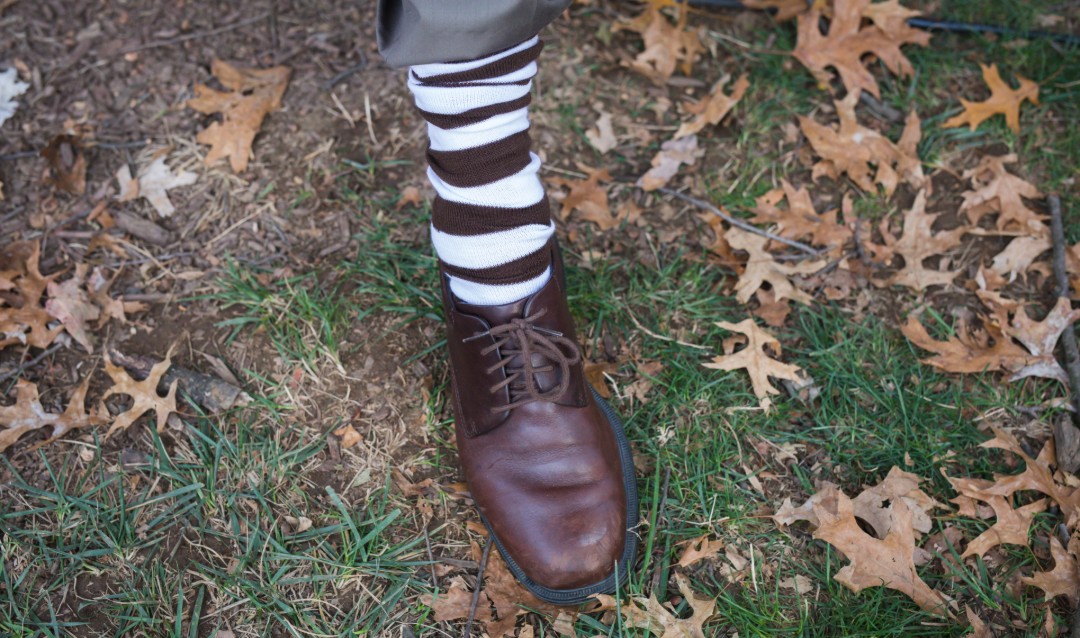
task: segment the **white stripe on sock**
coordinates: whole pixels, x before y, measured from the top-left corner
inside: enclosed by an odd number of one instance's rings
[[[440,259],[448,264],[459,268],[478,269],[495,267],[521,258],[543,248],[556,230],[553,222],[548,225],[530,224],[499,232],[476,235],[453,235],[439,231],[433,225],[430,230],[432,243]]]
[[[547,283],[551,276],[551,270],[549,266],[542,274],[535,278],[522,282],[503,285],[496,285],[480,284],[450,276],[450,288],[454,295],[466,303],[478,305],[505,305],[519,300],[536,293]]]
[[[447,63],[434,63],[412,66],[410,76],[414,73],[422,78],[453,73],[475,69],[495,61],[525,50],[535,45],[539,40],[538,35],[516,46],[501,52],[482,58],[470,61]]]
[[[532,81],[523,85],[467,86],[459,87],[444,87],[416,86],[410,85],[416,104],[421,110],[437,114],[450,115],[460,114],[473,109],[516,100],[530,93]]]
[[[530,206],[540,201],[544,196],[544,189],[537,175],[541,164],[539,157],[530,153],[532,159],[528,165],[517,173],[494,182],[474,187],[457,187],[446,183],[429,167],[428,176],[437,193],[448,201],[460,203],[509,208],[514,208]]]
[[[428,132],[432,150],[443,151],[465,150],[500,140],[528,129],[530,125],[527,108],[523,108],[508,113],[497,115],[474,124],[454,129],[443,129],[428,123]]]

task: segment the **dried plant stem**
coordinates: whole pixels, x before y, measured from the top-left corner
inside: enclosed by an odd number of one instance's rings
[[[466,625],[463,634],[463,638],[470,638],[479,600],[484,574],[493,542],[489,536],[484,548],[478,570]]]

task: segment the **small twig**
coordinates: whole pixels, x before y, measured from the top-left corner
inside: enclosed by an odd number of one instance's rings
[[[1051,214],[1051,229],[1054,259],[1053,268],[1057,285],[1056,296],[1069,298],[1069,282],[1066,269],[1065,242],[1060,198],[1056,195],[1051,195],[1047,198]],[[1062,343],[1071,390],[1072,418],[1074,424],[1080,427],[1080,353],[1078,353],[1077,341],[1071,321],[1062,334]]]
[[[57,342],[41,353],[33,359],[20,365],[13,370],[0,375],[0,383],[4,382],[11,378],[18,376],[26,369],[35,365],[58,350],[64,344]]]
[[[463,634],[463,638],[470,638],[472,626],[475,618],[485,569],[489,557],[491,546],[493,542],[490,535],[484,548],[478,570],[477,577],[470,605],[470,608],[465,629]]]
[[[38,157],[41,153],[38,151],[21,151],[0,155],[0,161],[11,161],[33,157]]]
[[[712,350],[709,347],[682,341],[674,338],[661,335],[650,330],[642,325],[633,313],[628,310],[627,313],[637,328],[649,336],[664,341],[677,343],[679,345],[702,350]]]
[[[715,214],[725,221],[732,225],[747,231],[770,239],[797,249],[815,257],[820,256],[822,252],[804,243],[782,237],[759,228],[749,223],[734,217],[710,203],[668,188],[658,188],[659,192],[670,195],[707,210]]]
[[[265,12],[253,17],[228,25],[196,33],[188,34],[161,41],[153,42],[126,48],[118,51],[116,55],[122,55],[146,50],[155,48],[171,46],[192,40],[208,37],[254,24],[267,18],[268,14]]]
[[[135,140],[137,141],[121,142],[98,142],[91,145],[91,148],[98,148],[110,150],[121,150],[140,149],[145,147],[149,144],[148,140]]]
[[[853,238],[856,254],[861,263],[868,266],[870,265],[862,244],[861,235],[862,217],[856,217],[855,220],[853,234]]]
[[[433,587],[438,588],[438,581],[435,569],[435,563],[428,530],[425,524],[424,531],[424,535],[426,548],[431,574]]]
[[[323,91],[328,91],[344,80],[366,68],[368,61],[365,56],[360,62],[341,71],[322,84]]]

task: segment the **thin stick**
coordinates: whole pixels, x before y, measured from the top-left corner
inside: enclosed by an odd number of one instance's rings
[[[633,313],[627,310],[628,315],[637,328],[649,336],[664,341],[673,342],[683,346],[707,351],[712,349],[709,347],[682,341],[674,338],[661,335],[650,330],[641,324]]]
[[[58,350],[64,344],[57,342],[41,353],[33,359],[20,365],[12,371],[0,375],[0,383],[4,382],[11,378],[18,376],[26,369],[35,365]]]
[[[434,587],[438,588],[438,580],[435,568],[435,563],[428,530],[425,524],[424,531],[424,535],[427,554],[429,561],[432,580],[432,583]]]
[[[1069,282],[1066,269],[1065,242],[1060,198],[1056,195],[1050,195],[1048,199],[1051,215],[1051,227],[1054,258],[1053,268],[1057,286],[1057,297],[1069,298]],[[1064,350],[1067,371],[1072,393],[1071,402],[1073,407],[1072,420],[1080,428],[1080,358],[1074,329],[1071,322],[1062,333],[1062,346]]]
[[[341,71],[325,82],[322,87],[324,91],[328,91],[344,80],[358,72],[362,71],[367,66],[368,62],[365,56],[360,62]]]
[[[470,608],[465,629],[463,634],[463,638],[470,638],[472,626],[474,621],[477,609],[482,582],[492,543],[490,535],[485,545],[478,570],[476,583],[470,604]]]
[[[253,17],[228,25],[196,33],[189,34],[169,39],[126,48],[118,51],[117,55],[121,55],[156,48],[170,46],[192,40],[208,37],[254,24],[267,18],[269,14],[265,12]]]
[[[761,229],[749,223],[734,217],[710,203],[668,188],[659,188],[658,191],[678,198],[714,213],[725,221],[732,225],[752,233],[762,236],[797,249],[815,257],[820,256],[822,252],[802,242],[791,240]]]

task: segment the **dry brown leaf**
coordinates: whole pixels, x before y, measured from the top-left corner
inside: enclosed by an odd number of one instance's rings
[[[1059,297],[1056,304],[1041,322],[1033,320],[1021,308],[1015,315],[1008,334],[1026,347],[1033,357],[1024,367],[1016,371],[1009,380],[1013,381],[1032,376],[1054,379],[1065,385],[1069,384],[1067,376],[1054,354],[1057,343],[1062,333],[1080,319],[1080,309],[1074,310],[1068,298]]]
[[[434,612],[435,621],[449,621],[467,618],[471,605],[472,593],[468,589],[463,579],[459,576],[452,579],[449,587],[437,595],[433,595],[427,602]],[[478,604],[477,611],[477,619],[483,621],[490,620],[490,609]]]
[[[151,369],[147,378],[138,382],[123,368],[114,364],[107,353],[105,357],[105,370],[115,384],[102,396],[103,401],[111,396],[118,395],[129,395],[132,400],[131,408],[119,414],[106,434],[106,439],[117,431],[127,429],[141,416],[150,411],[155,412],[158,433],[164,432],[169,414],[177,412],[176,397],[177,381],[173,381],[166,396],[162,398],[156,391],[161,378],[171,365],[171,349],[163,361],[156,363]]]
[[[815,181],[823,176],[836,180],[845,173],[864,191],[875,192],[875,184],[880,184],[890,198],[902,180],[917,189],[929,186],[916,151],[921,135],[921,124],[914,110],[909,115],[900,139],[895,144],[878,132],[860,125],[855,117],[855,107],[858,102],[858,92],[853,92],[841,101],[835,102],[840,125],[836,129],[818,123],[809,117],[799,116],[800,127],[816,153],[823,159],[813,167],[812,176]],[[877,168],[872,172],[871,165]]]
[[[603,398],[607,399],[611,398],[612,394],[605,375],[617,371],[619,367],[619,363],[605,362],[586,362],[583,367],[583,371],[587,381]]]
[[[838,209],[832,209],[820,214],[816,212],[809,192],[805,187],[796,189],[785,179],[781,178],[781,188],[770,191],[756,200],[752,222],[775,224],[774,233],[788,239],[799,240],[810,238],[811,243],[816,246],[843,247],[853,236],[852,230],[846,226],[837,222]],[[787,209],[782,209],[777,206],[783,199],[787,199]]]
[[[117,201],[122,202],[127,202],[136,199],[139,195],[139,182],[132,175],[130,168],[125,162],[117,171],[115,175],[119,189],[117,197]]]
[[[773,289],[759,289],[756,293],[759,304],[757,308],[750,310],[753,315],[762,319],[768,325],[772,327],[782,327],[785,323],[791,311],[790,302],[785,299],[777,300]]]
[[[707,533],[697,538],[682,542],[686,547],[679,559],[678,566],[683,567],[688,567],[700,561],[716,556],[725,545],[720,539],[710,541]]]
[[[901,331],[912,343],[925,350],[932,352],[936,355],[921,362],[953,373],[976,373],[1005,370],[1012,372],[1023,369],[1033,358],[1001,331],[1000,327],[988,324],[984,331],[969,331],[965,322],[961,321],[956,330],[956,334],[945,341],[939,341],[930,336],[918,318],[912,314],[901,327]]]
[[[62,134],[53,138],[41,153],[46,160],[51,171],[47,181],[60,190],[79,196],[85,193],[87,162],[83,150],[80,137],[74,135]]]
[[[935,285],[946,285],[952,282],[959,273],[958,271],[941,271],[926,268],[923,263],[926,259],[952,249],[958,245],[967,229],[962,227],[947,231],[933,232],[932,227],[938,216],[926,213],[926,191],[919,191],[912,206],[904,215],[902,235],[899,240],[892,236],[883,225],[882,233],[885,246],[875,245],[875,253],[880,256],[889,256],[900,255],[904,262],[904,267],[885,280],[875,281],[879,286],[900,285],[920,291]]]
[[[946,128],[959,127],[967,124],[971,130],[975,130],[983,121],[998,114],[1004,115],[1008,126],[1016,134],[1020,134],[1019,119],[1019,111],[1022,103],[1026,100],[1038,105],[1039,84],[1016,74],[1020,86],[1015,90],[1002,80],[995,64],[987,65],[980,64],[984,81],[990,89],[992,95],[984,102],[971,102],[961,99],[964,112],[946,121],[941,127]]]
[[[87,331],[89,322],[97,320],[101,314],[98,307],[91,303],[84,286],[88,265],[80,263],[76,265],[75,273],[72,277],[60,283],[51,280],[47,286],[49,298],[46,302],[45,309],[51,316],[61,321],[66,331],[88,352],[94,351]]]
[[[20,378],[16,384],[16,402],[10,406],[0,406],[0,452],[4,451],[26,433],[51,425],[53,429],[46,443],[54,440],[72,430],[101,424],[105,422],[104,412],[95,409],[88,413],[85,408],[85,399],[91,377],[87,376],[77,389],[72,393],[65,411],[61,414],[47,413],[39,401],[37,385]]]
[[[652,167],[637,180],[637,186],[646,191],[652,191],[665,186],[675,175],[683,164],[690,165],[695,164],[697,159],[704,155],[704,149],[699,149],[697,135],[690,135],[685,137],[669,140],[663,143],[660,150],[654,157],[651,163]]]
[[[160,156],[138,174],[138,195],[147,200],[160,216],[165,218],[169,217],[175,212],[175,208],[168,196],[167,192],[172,189],[193,184],[197,181],[198,175],[185,171],[173,173],[166,163],[165,156]],[[211,127],[219,125],[215,123]]]
[[[1010,283],[1014,282],[1020,274],[1025,274],[1038,257],[1052,248],[1048,228],[1046,233],[1040,236],[1028,236],[1018,237],[1010,241],[1003,251],[994,256],[990,269],[995,273]]]
[[[826,509],[833,512],[837,512],[840,492],[836,485],[829,482],[823,482],[821,488],[799,507],[794,506],[790,497],[786,498],[772,518],[778,526],[785,527],[800,521],[805,521],[815,528],[821,524],[816,513],[819,509]]]
[[[1036,572],[1030,577],[1020,577],[1023,583],[1043,590],[1048,600],[1060,596],[1066,596],[1074,605],[1080,595],[1080,567],[1077,563],[1077,553],[1080,548],[1080,538],[1074,535],[1070,540],[1070,546],[1067,551],[1055,534],[1049,534],[1051,553],[1054,560],[1054,567],[1051,571]]]
[[[898,500],[903,500],[911,516],[911,525],[916,537],[929,533],[932,527],[931,513],[935,508],[945,507],[918,487],[923,479],[894,465],[884,480],[877,485],[865,489],[852,500],[853,508],[855,516],[865,521],[872,527],[879,538],[885,538],[893,528],[893,507],[883,507],[885,502],[894,503]]]
[[[416,207],[419,208],[423,206],[423,197],[418,187],[411,185],[402,189],[401,194],[395,206],[395,210],[400,210],[406,206]]]
[[[102,311],[97,326],[98,330],[104,326],[110,318],[118,320],[122,324],[127,323],[127,314],[143,312],[149,308],[148,304],[142,302],[124,301],[122,296],[118,298],[112,298],[109,294],[109,289],[120,273],[119,271],[110,279],[106,278],[104,267],[98,266],[93,269],[87,282],[87,289],[90,298]]]
[[[994,634],[980,618],[975,613],[969,606],[965,606],[965,611],[966,617],[971,626],[971,632],[964,638],[994,638]]]
[[[938,615],[949,615],[945,600],[941,594],[927,585],[917,574],[914,563],[915,543],[911,512],[902,498],[891,505],[893,522],[892,529],[884,539],[874,538],[860,528],[854,515],[852,500],[838,491],[837,509],[834,513],[826,508],[817,508],[816,513],[821,525],[813,532],[814,538],[827,542],[843,553],[851,562],[836,574],[835,579],[856,593],[868,587],[882,586],[902,592],[911,598],[926,612]]]
[[[723,90],[730,80],[730,75],[725,75],[715,84],[706,98],[688,105],[684,108],[687,113],[694,115],[693,119],[682,124],[673,137],[675,139],[698,133],[707,126],[718,124],[732,109],[741,99],[749,86],[748,78],[744,73],[734,84],[730,95],[725,94]]]
[[[1016,230],[1037,236],[1045,234],[1045,217],[1032,210],[1024,203],[1023,198],[1038,199],[1043,197],[1042,192],[1032,184],[1008,172],[1004,165],[1017,162],[1017,155],[1011,154],[1002,156],[984,156],[976,167],[964,172],[963,177],[972,181],[974,190],[963,193],[963,201],[959,210],[967,215],[973,225],[977,225],[985,214],[1000,213],[995,226],[1001,230]]]
[[[32,247],[30,253],[23,262],[18,264],[19,273],[12,283],[19,294],[19,305],[8,308],[0,308],[0,349],[18,343],[42,349],[47,348],[65,329],[61,323],[51,328],[47,325],[55,319],[42,307],[42,298],[48,286],[58,275],[43,276],[39,271],[40,242],[35,242]]]
[[[778,21],[787,21],[809,10],[810,6],[805,0],[743,0],[742,3],[746,7],[757,10],[775,10],[774,18]]]
[[[869,0],[834,0],[832,17],[826,35],[821,32],[822,13],[817,3],[808,11],[799,15],[797,25],[797,45],[792,54],[823,84],[828,84],[833,77],[827,68],[834,68],[838,73],[850,96],[858,97],[860,90],[865,90],[876,97],[880,97],[878,85],[870,71],[864,66],[863,58],[870,54],[875,55],[892,72],[901,76],[913,75],[913,68],[899,48],[905,44],[928,45],[930,33],[907,27],[906,18],[920,14],[901,6],[896,0],[872,5]],[[863,18],[870,18],[874,24],[863,26]]]
[[[772,287],[773,302],[787,299],[791,299],[808,304],[812,302],[812,297],[794,286],[789,279],[793,276],[814,274],[827,265],[824,260],[812,261],[808,260],[797,263],[778,263],[766,249],[769,242],[768,238],[733,226],[723,235],[732,249],[746,251],[749,255],[743,272],[735,285],[736,298],[742,303],[747,303],[754,294],[766,283]]]
[[[612,150],[619,144],[614,132],[611,113],[601,112],[599,117],[594,127],[586,131],[585,135],[591,145],[601,154],[605,154]]]
[[[644,42],[644,50],[635,57],[630,66],[650,79],[658,85],[664,85],[680,65],[683,73],[689,75],[693,65],[704,51],[697,31],[687,29],[688,12],[686,7],[673,0],[646,0],[646,6],[642,14],[630,21],[616,24],[614,31],[628,30],[640,34]],[[665,8],[671,8],[679,14],[674,24],[661,12]]]
[[[715,613],[716,600],[698,598],[691,588],[686,578],[677,573],[675,579],[680,592],[691,608],[691,617],[683,619],[679,617],[657,600],[653,593],[648,598],[638,597],[623,601],[621,607],[613,596],[601,594],[594,595],[601,604],[600,609],[618,609],[623,617],[625,627],[646,629],[658,638],[705,638],[704,625]]]
[[[754,393],[763,409],[767,411],[771,408],[771,395],[779,394],[780,390],[772,385],[769,378],[798,382],[802,381],[801,370],[798,366],[784,363],[771,357],[766,351],[766,347],[773,349],[777,357],[781,355],[781,348],[778,340],[756,324],[751,317],[736,324],[724,321],[715,323],[718,327],[745,335],[748,341],[743,349],[732,354],[715,356],[711,362],[702,364],[705,368],[729,371],[740,369],[746,369],[750,377]]]
[[[969,543],[961,558],[972,556],[982,556],[993,547],[1003,544],[1027,545],[1029,531],[1035,515],[1046,510],[1048,500],[1044,498],[1019,508],[1014,509],[1004,497],[991,495],[985,499],[995,513],[996,520],[994,524]]]
[[[350,423],[334,430],[333,434],[341,439],[339,444],[341,449],[347,449],[355,445],[362,440],[362,436]]]
[[[549,180],[552,184],[569,188],[569,192],[563,200],[559,218],[565,221],[573,210],[581,211],[582,216],[590,220],[612,220],[606,187],[601,186],[600,181],[606,182],[611,180],[611,175],[607,169],[596,169],[579,164],[579,168],[588,175],[585,180],[572,180],[556,177]]]
[[[221,92],[200,84],[195,85],[195,97],[187,101],[187,106],[205,114],[221,113],[223,121],[213,123],[197,135],[197,142],[212,146],[205,159],[206,165],[211,165],[222,159],[228,159],[233,172],[243,172],[253,156],[252,143],[265,117],[280,108],[282,98],[286,89],[291,71],[288,67],[280,66],[264,69],[240,69],[216,58],[212,63],[211,72],[228,91]]]

